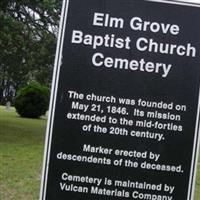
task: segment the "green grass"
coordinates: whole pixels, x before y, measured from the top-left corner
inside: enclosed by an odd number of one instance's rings
[[[12,107],[10,111],[5,110],[5,107],[0,106],[0,200],[38,200],[39,198],[40,183],[43,154],[44,139],[45,133],[46,119],[27,119],[21,118],[16,114],[14,109]],[[195,194],[195,200],[200,200],[200,164],[199,164]]]
[[[45,119],[24,119],[19,117],[15,112],[13,108],[7,112],[4,107],[0,107],[0,200],[38,200],[39,198],[40,181],[42,160],[43,158],[43,151],[45,131],[46,121]]]
[[[200,200],[200,165],[198,162],[198,168],[196,182],[195,194],[195,198],[193,199],[198,200]],[[199,159],[200,161],[200,158]]]

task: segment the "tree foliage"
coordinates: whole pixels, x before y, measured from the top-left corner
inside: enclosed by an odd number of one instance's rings
[[[50,83],[53,65],[56,43],[57,32],[62,0],[20,0],[16,1],[10,0],[1,0],[0,3],[0,75],[0,102],[2,102],[3,96],[7,98],[12,97],[16,90],[34,79],[42,84],[49,85]]]
[[[40,84],[33,82],[35,83],[31,83],[25,87],[24,87],[19,90],[17,95],[15,99],[15,106],[16,110],[21,117],[34,118],[38,118],[46,113],[47,109],[48,109],[49,99],[49,89],[46,87],[40,85]]]

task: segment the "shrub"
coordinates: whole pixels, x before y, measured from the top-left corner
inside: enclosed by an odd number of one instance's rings
[[[27,86],[19,90],[15,99],[15,107],[17,112],[21,117],[34,118],[38,118],[43,115],[45,114],[48,109],[49,99],[49,89],[46,87],[42,86],[38,83],[32,83]]]

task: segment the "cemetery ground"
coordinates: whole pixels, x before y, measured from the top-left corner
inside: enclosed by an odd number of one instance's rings
[[[28,119],[19,117],[16,113],[14,108],[10,108],[10,110],[6,110],[4,106],[0,106],[0,199],[5,200],[38,200],[39,198],[40,183],[42,164],[44,143],[46,124],[46,118],[36,119]],[[200,200],[200,162],[198,166],[197,180],[195,192],[195,200]]]
[[[40,180],[42,164],[43,156],[43,151],[45,132],[46,122],[46,118],[36,119],[27,119],[19,117],[15,112],[14,108],[10,108],[10,110],[6,110],[5,107],[0,107],[0,199],[5,200],[38,200],[39,198]]]

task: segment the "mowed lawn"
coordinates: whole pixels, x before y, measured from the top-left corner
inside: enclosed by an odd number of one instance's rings
[[[0,106],[0,200],[38,200],[39,198],[40,183],[43,154],[44,141],[46,124],[46,118],[38,119],[28,119],[20,118],[16,113],[14,109],[6,110],[5,107]],[[200,200],[200,166],[199,164],[196,188],[195,193],[195,200]]]
[[[46,119],[27,119],[21,118],[16,114],[14,109],[12,108],[8,111],[5,110],[5,107],[0,107],[0,200],[38,200],[39,198],[40,181],[42,164],[43,156],[43,150],[45,133],[46,125]]]

